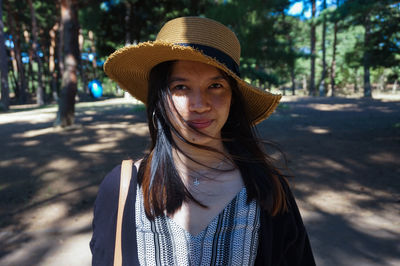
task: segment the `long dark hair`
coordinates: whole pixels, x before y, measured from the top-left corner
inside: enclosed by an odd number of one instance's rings
[[[168,83],[174,61],[168,61],[155,66],[151,71],[149,77],[149,86],[147,102],[147,117],[151,140],[150,152],[144,156],[138,171],[138,182],[143,191],[145,212],[148,217],[153,220],[156,216],[173,213],[179,209],[184,201],[191,200],[204,207],[201,202],[197,201],[190,193],[180,177],[173,160],[173,149],[179,149],[171,134],[176,134],[180,139],[188,143],[173,126],[167,115],[171,110],[168,101],[169,94]],[[228,152],[228,156],[239,170],[247,190],[247,201],[257,200],[261,207],[273,216],[286,209],[285,193],[281,182],[286,182],[284,177],[273,164],[273,160],[262,149],[263,142],[256,137],[255,129],[246,113],[247,108],[243,96],[234,79],[224,72],[232,90],[232,101],[228,118],[221,131],[222,142]],[[212,148],[191,144],[197,147],[218,152]]]

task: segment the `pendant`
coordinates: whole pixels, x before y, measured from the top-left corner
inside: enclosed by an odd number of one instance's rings
[[[197,177],[196,177],[193,182],[194,187],[195,186],[197,186],[201,183],[200,182]]]

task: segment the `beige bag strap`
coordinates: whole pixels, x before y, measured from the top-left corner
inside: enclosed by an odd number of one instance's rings
[[[121,168],[120,186],[117,217],[116,230],[115,246],[114,255],[114,266],[122,266],[122,254],[121,243],[122,223],[124,208],[129,188],[130,182],[132,176],[132,172],[133,160],[123,160]]]

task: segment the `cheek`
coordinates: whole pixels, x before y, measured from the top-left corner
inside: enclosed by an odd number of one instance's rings
[[[216,106],[216,109],[220,111],[221,113],[221,115],[225,115],[228,116],[230,110],[231,104],[231,94],[226,94],[225,96],[221,97],[216,101],[214,102],[214,106]]]
[[[179,121],[179,115],[183,117],[185,117],[186,113],[188,108],[187,109],[188,102],[186,97],[172,96],[171,100],[173,101],[169,103],[171,112],[171,115],[175,117],[176,118],[175,120]]]
[[[176,96],[172,98],[174,104],[176,109],[177,109],[179,113],[182,113],[187,107],[188,102],[187,97],[182,97]]]

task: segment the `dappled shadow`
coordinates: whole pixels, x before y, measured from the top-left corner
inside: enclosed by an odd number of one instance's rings
[[[375,100],[357,99],[301,98],[294,101],[284,102],[275,115],[260,125],[260,131],[263,137],[279,142],[287,154],[291,171],[294,176],[291,180],[292,186],[302,208],[304,218],[309,232],[319,265],[394,265],[400,262],[400,246],[398,242],[400,235],[400,180],[400,127],[400,102],[386,102]]]
[[[317,98],[287,98],[270,119],[258,125],[261,136],[279,143],[288,156],[291,172],[294,176],[291,182],[303,215],[319,265],[394,265],[399,261],[400,215],[399,211],[400,199],[399,165],[400,157],[400,102],[387,102],[363,99]],[[1,222],[0,243],[0,265],[59,265],[51,260],[56,252],[63,253],[67,262],[79,252],[69,255],[63,248],[71,243],[78,250],[88,249],[88,236],[90,232],[91,213],[98,186],[105,174],[123,159],[130,157],[139,158],[147,148],[148,138],[144,109],[127,103],[106,103],[97,105],[80,105],[77,109],[77,126],[64,131],[54,130],[52,124],[56,110],[49,108],[0,115],[0,133],[3,141],[0,145],[0,200]],[[89,265],[88,258],[79,258],[82,265]],[[6,123],[6,116],[13,119]]]
[[[126,103],[101,105],[80,105],[76,112],[76,125],[66,130],[54,129],[52,125],[55,114],[55,108],[25,111],[0,115],[1,136],[3,140],[0,144],[1,153],[0,158],[0,224],[1,228],[0,235],[0,265],[39,265],[66,239],[90,232],[91,213],[98,186],[105,174],[124,159],[141,157],[147,146],[148,138],[145,116],[143,107]],[[88,242],[83,247],[88,251]],[[5,121],[7,115],[10,121]]]
[[[361,225],[353,223],[348,215],[333,214],[320,209],[314,209],[318,216],[307,221],[307,225],[312,238],[313,247],[318,265],[395,265],[394,261],[399,259],[399,250],[398,241],[400,234],[384,230],[376,234],[377,228],[366,229]]]

